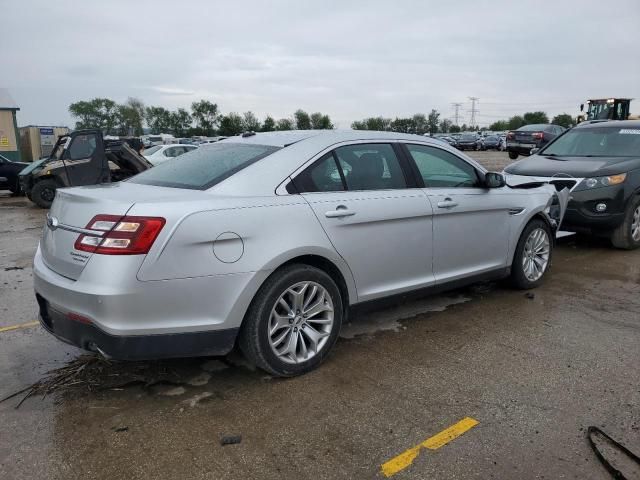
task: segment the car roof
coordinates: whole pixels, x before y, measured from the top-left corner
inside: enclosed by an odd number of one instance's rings
[[[304,163],[320,156],[344,143],[368,141],[377,142],[394,142],[401,141],[433,146],[458,156],[463,155],[444,141],[418,135],[381,131],[355,130],[295,130],[289,131],[256,133],[252,135],[231,137],[218,143],[240,143],[280,147],[280,149],[261,160],[250,165],[212,188],[214,192],[232,195],[244,194],[253,195],[272,195],[279,184],[302,167]],[[465,158],[480,171],[487,171],[472,159]],[[199,148],[203,150],[214,146],[205,144]]]
[[[585,129],[592,128],[610,127],[613,128],[640,128],[640,120],[613,120],[611,121],[601,121],[585,122],[578,124],[575,128]]]

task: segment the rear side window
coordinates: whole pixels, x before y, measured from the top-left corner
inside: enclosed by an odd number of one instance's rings
[[[348,190],[374,190],[407,188],[407,183],[402,168],[391,144],[358,144],[340,147],[335,150],[335,155],[338,160],[342,170]]]
[[[417,166],[426,188],[474,187],[478,186],[478,177],[475,168],[463,160],[448,152],[437,148],[422,145],[408,144],[407,148],[410,154]]]
[[[129,179],[133,183],[178,188],[204,190],[209,188],[229,177],[246,167],[280,149],[279,147],[251,144],[229,143],[217,143],[215,144],[205,145],[181,156],[179,161],[170,161],[162,163]]]
[[[295,178],[294,183],[298,192],[323,192],[340,191],[344,190],[342,178],[338,165],[332,153],[329,153],[316,162]]]

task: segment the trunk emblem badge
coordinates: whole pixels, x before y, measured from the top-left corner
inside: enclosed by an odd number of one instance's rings
[[[47,213],[46,221],[47,225],[52,231],[57,229],[59,225],[59,222],[57,218],[48,214]]]

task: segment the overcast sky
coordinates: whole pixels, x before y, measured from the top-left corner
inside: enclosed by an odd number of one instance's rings
[[[479,97],[479,125],[529,110],[576,114],[580,103],[590,97],[627,96],[636,98],[631,113],[640,113],[640,1],[577,0],[573,1],[334,1],[127,1],[8,0],[2,3],[0,86],[7,86],[20,107],[18,124],[74,124],[68,112],[69,103],[101,96],[124,102],[131,95],[148,104],[170,108],[187,107],[196,99],[206,98],[217,103],[222,112],[251,110],[259,116],[290,117],[297,108],[328,113],[338,126],[346,129],[353,120],[380,115],[392,117],[438,109],[444,117],[453,117],[452,102],[462,102],[462,121],[469,122],[470,96]]]

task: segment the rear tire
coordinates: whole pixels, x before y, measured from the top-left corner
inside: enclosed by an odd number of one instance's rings
[[[553,247],[552,234],[550,227],[546,222],[540,219],[533,219],[527,225],[523,231],[518,242],[511,267],[511,272],[510,279],[512,286],[518,289],[530,289],[538,287],[542,283],[545,274],[548,270],[551,263]]]
[[[632,250],[640,247],[640,196],[635,196],[630,200],[626,210],[623,223],[617,228],[613,232],[611,236],[611,241],[614,247],[628,250]]]
[[[251,363],[273,375],[281,377],[290,377],[303,374],[317,368],[327,356],[336,342],[341,326],[343,315],[343,306],[341,293],[333,279],[325,272],[312,266],[301,264],[293,264],[285,267],[271,275],[255,296],[245,317],[239,336],[239,346],[244,355]]]
[[[31,190],[31,200],[40,207],[46,209],[50,208],[55,196],[55,190],[57,189],[57,185],[54,180],[48,179],[46,180],[42,180],[36,183]]]
[[[514,160],[518,158],[518,153],[513,151],[509,151],[508,154],[509,158],[512,160]]]

